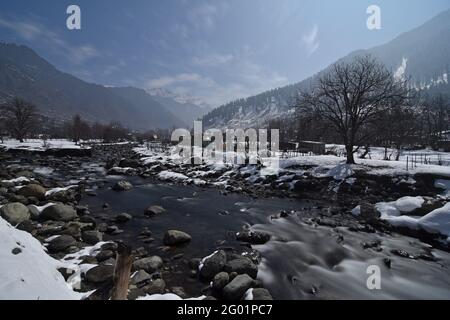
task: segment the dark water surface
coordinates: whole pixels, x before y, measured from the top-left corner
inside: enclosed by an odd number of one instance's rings
[[[291,199],[257,199],[237,194],[222,195],[218,189],[175,185],[136,178],[127,178],[135,187],[129,192],[116,192],[106,188],[98,190],[98,196],[84,200],[94,214],[107,219],[121,212],[126,212],[134,216],[133,220],[119,227],[126,232],[116,237],[132,243],[134,247],[144,246],[153,254],[159,255],[170,261],[170,272],[164,278],[169,286],[182,285],[188,293],[194,294],[209,284],[200,284],[198,280],[188,278],[189,269],[184,262],[170,259],[181,253],[185,259],[205,257],[219,248],[233,247],[243,251],[252,250],[235,241],[235,233],[251,225],[253,229],[268,232],[274,237],[266,245],[252,246],[262,254],[259,277],[276,299],[450,299],[450,254],[430,247],[416,239],[394,234],[386,235],[351,232],[346,228],[332,228],[306,223],[301,210],[312,203]],[[192,235],[192,242],[186,246],[167,251],[162,245],[163,234],[170,229],[179,229]],[[366,285],[367,268],[372,265],[380,266],[382,290],[369,290]],[[424,254],[433,256],[437,261],[401,258],[390,253],[393,249],[406,250],[412,255]],[[144,217],[144,210],[151,205],[160,205],[168,211],[152,218]],[[152,231],[155,241],[149,245],[143,243],[137,237],[145,227]],[[278,213],[282,210],[297,212],[285,219],[271,219],[270,216]],[[379,240],[381,250],[364,249],[362,244]],[[391,259],[391,268],[386,267],[385,258]],[[106,210],[101,207],[105,201],[111,207]],[[117,179],[110,179],[108,184],[112,185]]]

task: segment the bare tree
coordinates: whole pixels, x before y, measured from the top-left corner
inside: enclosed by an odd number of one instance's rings
[[[313,86],[312,91],[302,93],[299,102],[299,107],[315,111],[334,128],[345,145],[348,164],[354,164],[354,153],[358,151],[358,146],[363,145],[367,137],[363,128],[376,118],[378,114],[390,106],[388,101],[396,100],[401,105],[403,100],[407,99],[409,91],[406,80],[396,80],[391,72],[371,56],[367,55],[354,58],[351,62],[345,62],[337,63],[331,67],[330,71],[321,76]]]
[[[37,118],[36,107],[33,105],[19,98],[15,98],[4,107],[6,116],[5,120],[7,129],[12,136],[21,142],[31,133],[36,126]]]

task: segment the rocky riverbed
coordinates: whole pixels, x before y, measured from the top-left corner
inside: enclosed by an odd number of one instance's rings
[[[297,172],[265,177],[260,182],[248,166],[229,173],[228,179],[222,179],[229,170],[223,168],[213,171],[207,166],[180,166],[154,158],[144,159],[128,145],[105,145],[92,147],[92,156],[73,157],[64,155],[0,153],[0,210],[2,218],[30,233],[45,245],[50,255],[64,261],[76,263],[80,268],[79,280],[74,289],[89,293],[89,299],[107,298],[111,284],[118,244],[122,242],[132,246],[134,259],[129,299],[158,294],[173,293],[183,298],[204,296],[209,299],[256,299],[403,298],[450,298],[450,291],[448,242],[442,236],[393,226],[380,219],[375,203],[394,201],[405,196],[423,196],[427,201],[413,214],[423,215],[445,204],[447,199],[437,196],[441,190],[435,187],[436,175],[418,174],[413,177],[388,177],[355,170],[350,181],[327,176],[321,177],[311,174],[308,167],[296,168]],[[371,291],[366,288],[367,265],[380,265],[385,278],[383,291]],[[70,267],[59,270],[70,284],[77,282]],[[355,218],[350,212],[359,204],[360,214]]]

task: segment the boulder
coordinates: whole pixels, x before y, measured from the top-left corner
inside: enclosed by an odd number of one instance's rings
[[[230,281],[228,273],[224,272],[220,272],[214,276],[214,278],[212,282],[212,286],[213,290],[217,291],[221,291],[229,282]]]
[[[47,191],[45,188],[38,184],[29,184],[17,190],[17,194],[27,197],[35,197],[38,199],[44,199]]]
[[[148,208],[146,210],[144,213],[146,216],[153,216],[158,215],[162,213],[166,212],[166,211],[163,207],[154,205],[156,206],[151,206]]]
[[[242,231],[244,232],[240,232],[236,235],[236,239],[239,241],[246,242],[252,244],[258,245],[267,243],[270,239],[271,238],[270,234],[262,232],[252,231]]]
[[[42,219],[47,220],[62,221],[67,222],[73,220],[78,217],[77,213],[76,212],[71,206],[59,204],[55,204],[57,205],[50,206],[44,209],[40,216]]]
[[[94,230],[89,230],[87,231],[83,231],[81,235],[83,241],[88,244],[93,245],[97,244],[97,243],[102,241],[103,237],[103,235],[100,231]]]
[[[128,191],[132,189],[133,188],[132,184],[124,180],[118,182],[114,185],[113,185],[112,189],[115,191]]]
[[[68,248],[77,244],[76,240],[71,236],[69,235],[61,235],[49,242],[47,249],[52,253],[55,253],[64,251]]]
[[[380,215],[379,211],[377,210],[376,209],[374,205],[369,203],[362,203],[360,206],[360,213],[358,217],[358,219],[370,222],[375,221],[379,219]]]
[[[17,225],[25,221],[30,219],[30,214],[29,210],[26,206],[21,203],[8,203],[0,208],[0,216],[12,225]]]
[[[151,280],[152,278],[152,276],[150,274],[143,270],[138,270],[131,279],[131,284],[140,286],[140,284],[145,283]]]
[[[112,280],[114,271],[114,266],[110,265],[99,265],[87,271],[85,275],[86,280],[92,283],[103,283],[107,281]]]
[[[166,284],[164,280],[162,279],[155,279],[147,285],[143,287],[143,289],[146,293],[151,295],[154,294],[164,294],[165,292]]]
[[[190,235],[182,231],[176,230],[170,230],[165,233],[163,241],[164,245],[171,246],[175,246],[183,244],[191,241],[192,239]]]
[[[115,221],[119,223],[124,223],[130,221],[132,218],[133,217],[129,214],[125,213],[121,213],[119,214],[115,217]]]
[[[246,274],[255,279],[256,279],[258,271],[258,267],[248,258],[244,257],[233,260],[229,261],[228,261],[223,270],[229,273],[234,272],[238,274]]]
[[[226,300],[240,300],[247,290],[252,287],[253,283],[253,279],[244,273],[243,275],[239,275],[234,278],[231,282],[224,287],[223,291],[223,295]]]
[[[130,159],[121,159],[119,163],[119,167],[124,168],[137,168],[141,165],[140,164],[138,160]]]
[[[150,257],[144,258],[137,260],[133,263],[133,269],[136,270],[143,270],[149,273],[153,273],[162,267],[163,263],[162,259],[158,256],[152,256]]]
[[[200,271],[200,275],[205,279],[211,279],[217,274],[222,271],[225,265],[227,260],[226,253],[222,250],[216,252],[210,256],[202,260],[199,267]]]
[[[253,300],[256,301],[260,301],[273,300],[273,298],[268,290],[264,288],[254,288],[252,291]]]

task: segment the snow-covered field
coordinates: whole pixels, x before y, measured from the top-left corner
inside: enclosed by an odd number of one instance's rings
[[[417,182],[412,178],[417,173],[432,174],[443,178],[436,179],[435,186],[442,189],[442,193],[435,196],[446,201],[450,200],[450,165],[437,165],[437,159],[450,159],[450,153],[440,152],[439,153],[429,150],[420,150],[401,155],[399,161],[384,160],[384,148],[372,148],[371,156],[366,159],[356,159],[357,165],[347,165],[345,158],[333,155],[303,156],[288,158],[280,158],[277,168],[257,166],[253,165],[241,166],[214,162],[210,160],[192,169],[183,169],[177,168],[160,172],[157,176],[160,180],[193,183],[201,181],[202,185],[209,184],[221,187],[227,187],[236,173],[245,176],[248,183],[263,185],[267,184],[267,178],[279,177],[275,181],[280,184],[288,182],[292,188],[305,172],[316,178],[331,177],[337,182],[353,184],[356,180],[354,172],[363,172],[373,175],[389,176],[394,179],[413,185]],[[426,201],[421,197],[406,197],[391,203],[379,203],[375,206],[381,214],[381,218],[395,226],[424,230],[430,233],[438,233],[450,239],[450,204],[435,210],[422,217],[415,217],[406,215],[421,206]],[[177,157],[172,157],[169,152],[155,152],[142,147],[133,149],[141,156],[144,163],[153,166],[169,164],[173,164]],[[411,154],[421,155],[423,163],[417,163],[412,167],[406,164],[407,158],[412,156]],[[334,145],[327,145],[328,149],[340,150],[344,146]],[[352,213],[358,215],[358,206]],[[428,163],[424,164],[426,154]],[[219,176],[213,176],[219,171]],[[335,192],[340,188],[336,187]]]
[[[51,149],[82,149],[89,148],[75,143],[72,141],[64,139],[50,139],[45,141],[40,139],[30,139],[26,140],[22,143],[17,140],[9,139],[0,144],[0,148],[19,150],[38,151],[43,151]]]

